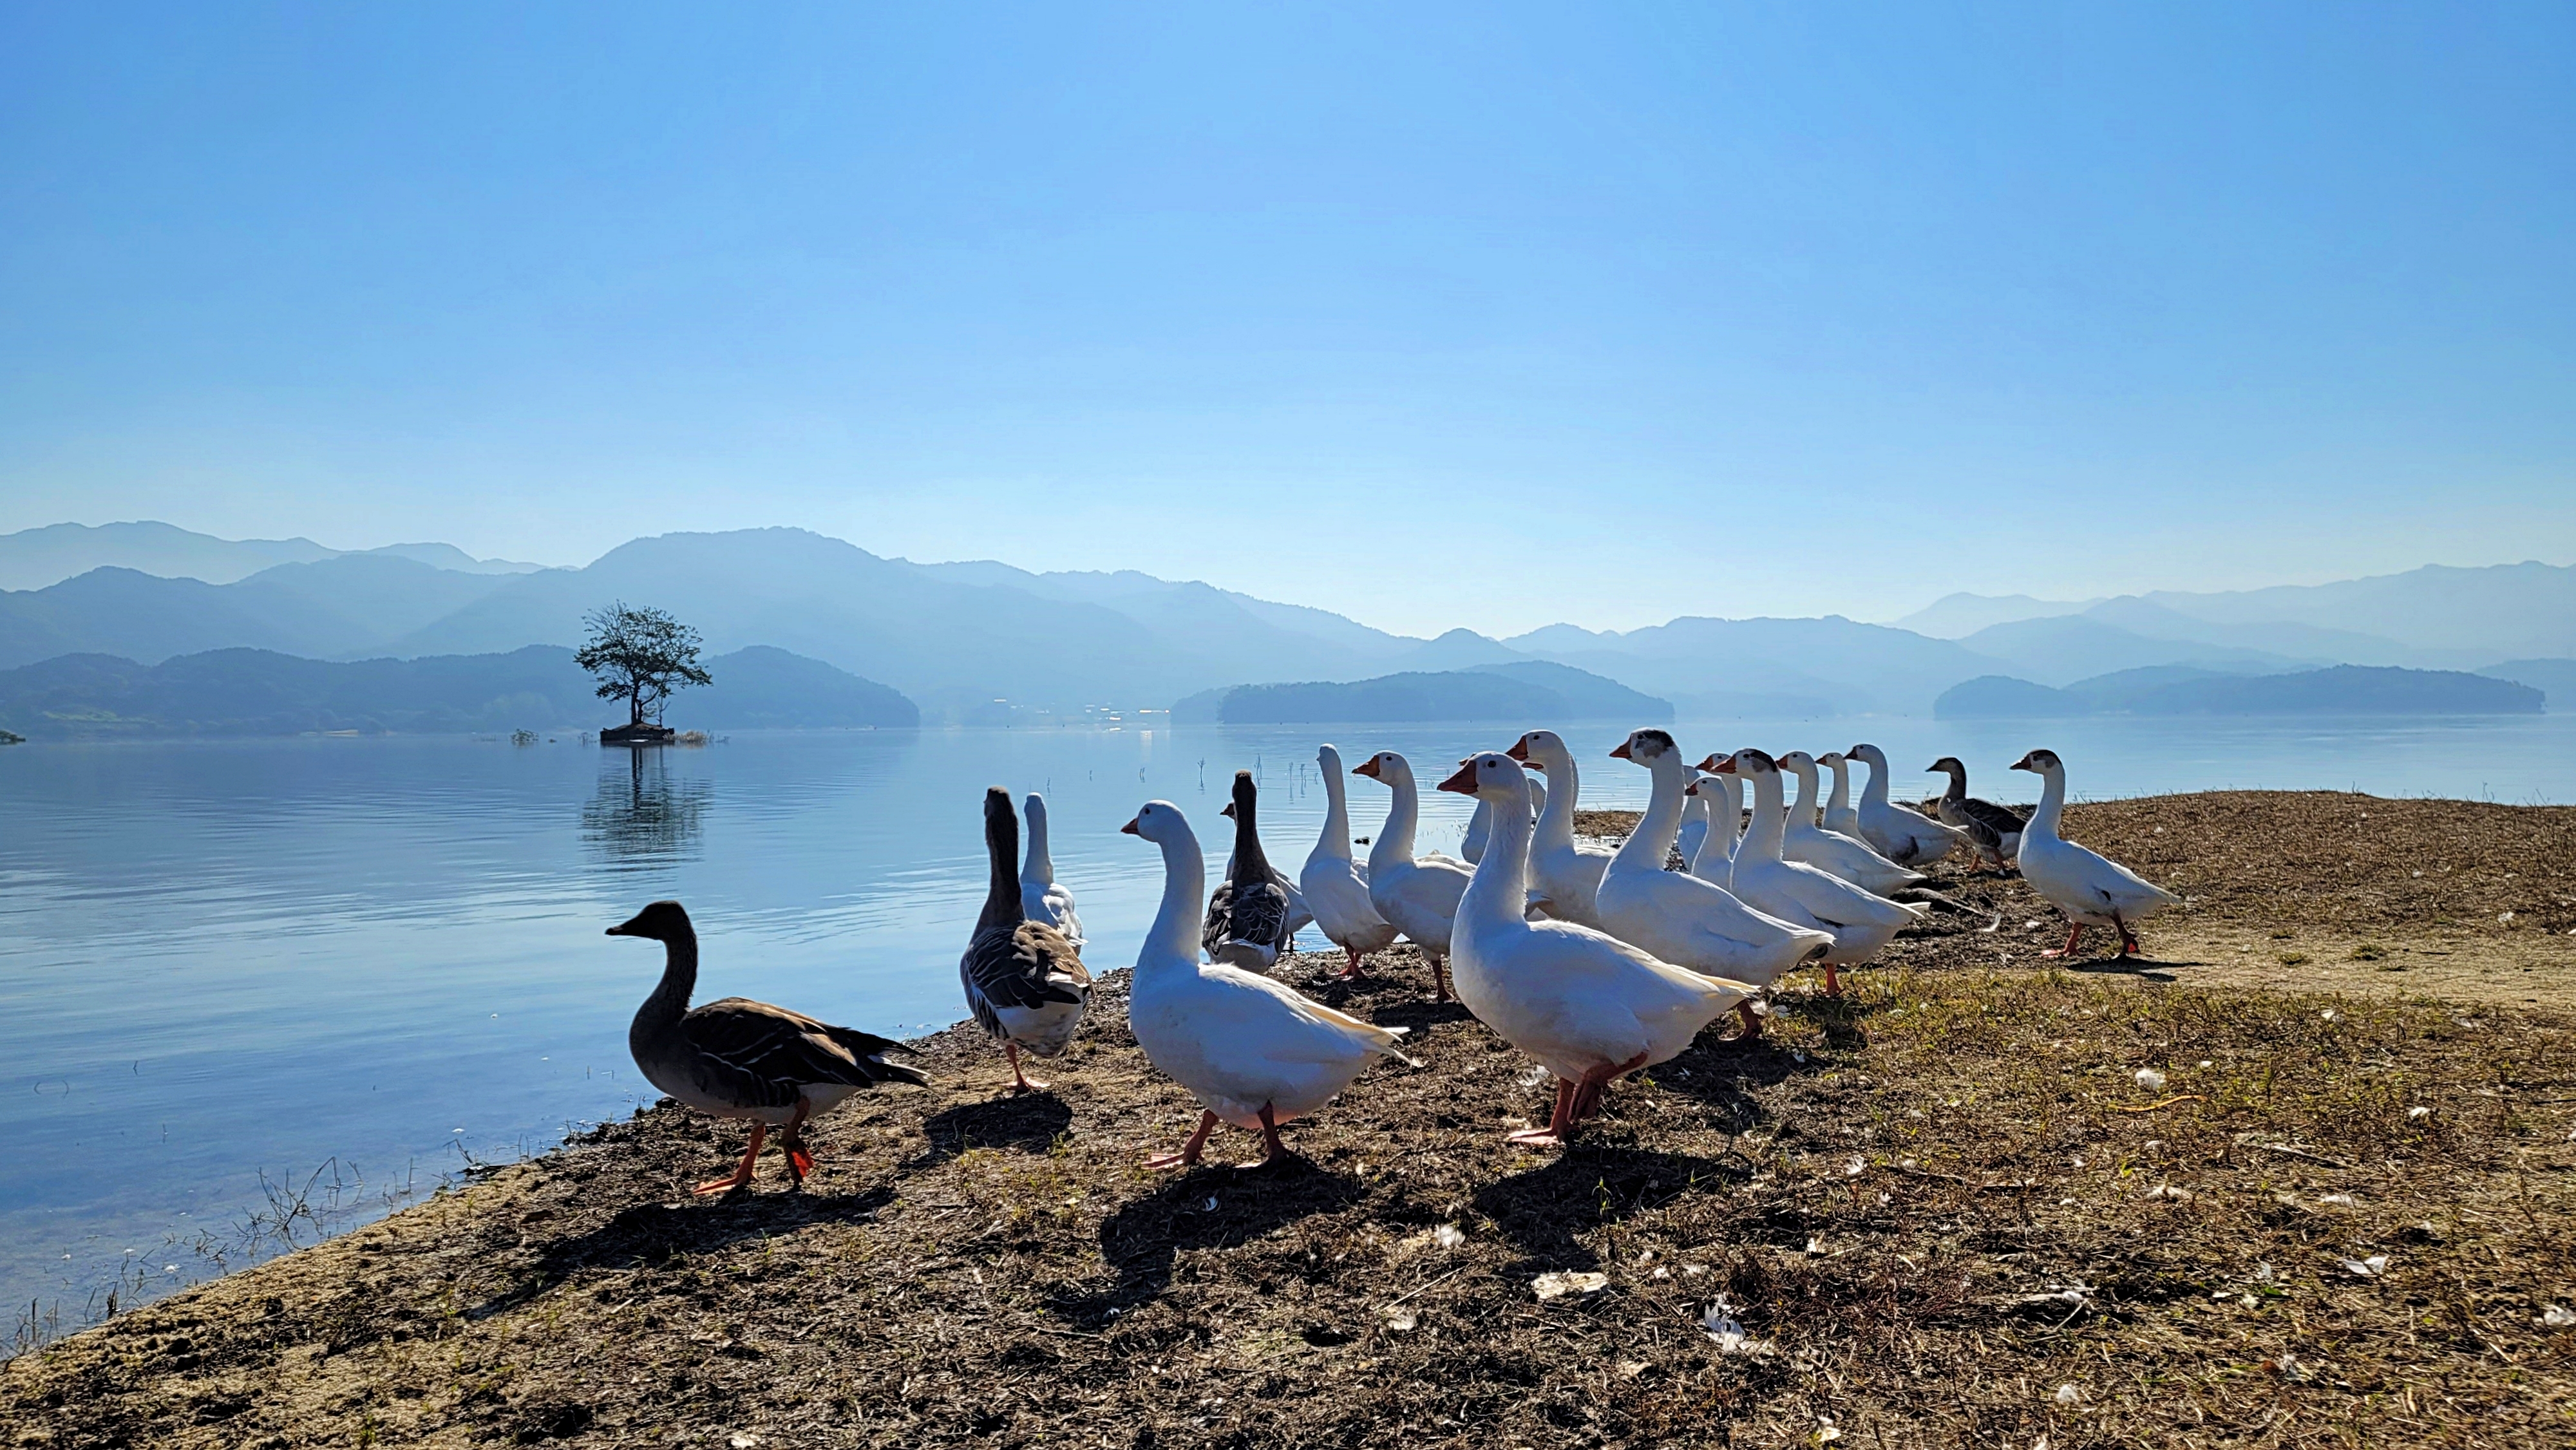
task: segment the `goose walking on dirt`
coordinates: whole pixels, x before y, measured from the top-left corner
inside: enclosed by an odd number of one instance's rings
[[[1348,978],[1363,976],[1365,957],[1394,943],[1399,930],[1382,916],[1371,901],[1367,872],[1353,857],[1342,761],[1336,747],[1328,743],[1318,747],[1317,762],[1327,799],[1326,816],[1318,838],[1301,871],[1299,885],[1320,931],[1346,953],[1347,963],[1337,975]]]
[[[1845,754],[1868,768],[1859,803],[1854,812],[1861,838],[1893,863],[1910,868],[1922,867],[1960,850],[1975,850],[1966,833],[1889,800],[1889,769],[1885,754],[1877,745],[1863,743],[1854,746]]]
[[[2011,768],[2036,773],[2044,779],[2041,801],[2020,839],[2019,864],[2025,881],[2069,918],[2071,930],[2063,947],[2043,954],[2052,957],[2072,955],[2086,926],[2110,926],[2119,933],[2122,955],[2136,955],[2140,949],[2132,924],[2183,899],[2095,852],[2064,839],[2060,833],[2065,793],[2065,770],[2054,751],[2039,749],[2028,752]]]
[[[919,1069],[887,1061],[886,1054],[912,1051],[898,1042],[854,1029],[836,1027],[781,1007],[742,998],[726,998],[690,1009],[698,968],[698,944],[691,921],[679,902],[656,901],[605,934],[661,941],[666,951],[663,977],[636,1014],[630,1028],[630,1051],[646,1080],[685,1106],[721,1118],[751,1122],[750,1143],[732,1176],[695,1186],[700,1195],[740,1189],[750,1183],[769,1128],[778,1127],[794,1180],[798,1186],[813,1169],[813,1157],[801,1137],[802,1126],[865,1087],[891,1082],[928,1083]]]
[[[1206,871],[1201,848],[1180,809],[1167,801],[1152,801],[1121,829],[1161,848],[1167,880],[1157,916],[1142,946],[1130,984],[1130,1027],[1149,1060],[1191,1092],[1204,1108],[1196,1129],[1180,1151],[1147,1160],[1148,1169],[1186,1168],[1199,1162],[1208,1134],[1219,1120],[1264,1135],[1266,1164],[1288,1156],[1278,1125],[1323,1107],[1380,1056],[1419,1066],[1397,1046],[1405,1028],[1382,1028],[1317,1003],[1273,979],[1223,964],[1203,965],[1198,961],[1197,914]]]
[[[1013,1072],[1014,1092],[1044,1091],[1049,1084],[1026,1078],[1019,1059],[1022,1047],[1041,1058],[1057,1057],[1071,1041],[1086,1007],[1092,981],[1074,946],[1053,927],[1028,919],[1012,861],[1017,852],[1017,824],[1008,792],[994,786],[985,796],[985,827],[991,876],[987,899],[961,962],[961,980],[973,1018],[1003,1047]]]
[[[1797,799],[1785,815],[1782,852],[1787,859],[1816,867],[1882,897],[1924,882],[1925,876],[1889,861],[1859,839],[1818,826],[1816,800],[1819,762],[1802,750],[1794,750],[1776,758],[1776,768],[1795,777],[1799,784]]]
[[[1449,955],[1452,918],[1471,875],[1468,866],[1444,855],[1415,856],[1413,848],[1419,821],[1418,787],[1408,761],[1399,753],[1388,751],[1375,754],[1352,771],[1389,786],[1392,798],[1386,823],[1372,846],[1368,874],[1371,901],[1381,915],[1417,944],[1432,963],[1435,981],[1435,1000],[1446,1001],[1450,995],[1446,966]]]
[[[1235,844],[1228,865],[1228,877],[1209,899],[1202,929],[1202,945],[1211,960],[1255,971],[1265,971],[1292,948],[1291,884],[1269,864],[1257,831],[1257,787],[1249,770],[1236,772],[1229,804],[1222,813],[1234,822]]]
[[[1019,877],[1025,918],[1055,928],[1078,953],[1085,940],[1072,892],[1055,879],[1049,842],[1046,804],[1042,795],[1028,793],[1023,804],[1028,827],[1027,851]]]
[[[1765,752],[1746,748],[1726,757],[1712,757],[1699,767],[1705,772],[1743,775],[1752,788],[1752,815],[1732,868],[1733,893],[1747,904],[1787,922],[1824,931],[1834,938],[1834,947],[1822,958],[1827,995],[1840,994],[1838,968],[1872,959],[1902,928],[1927,916],[1930,909],[1887,900],[1814,866],[1782,858],[1781,845],[1787,821],[1782,784],[1774,761]]]
[[[1582,1120],[1594,1113],[1611,1082],[1685,1051],[1703,1028],[1757,993],[1751,984],[1705,976],[1665,962],[1606,933],[1566,921],[1526,919],[1529,818],[1527,783],[1519,763],[1497,752],[1470,757],[1439,789],[1491,799],[1496,805],[1494,837],[1458,910],[1453,946],[1458,996],[1477,1018],[1515,1048],[1535,1058],[1559,1080],[1549,1124],[1512,1134],[1511,1140],[1534,1147],[1567,1143]]]
[[[1966,834],[1979,855],[1991,861],[1996,871],[2006,871],[2017,855],[2023,823],[2017,814],[2000,805],[1967,795],[1967,768],[1956,756],[1943,756],[1927,768],[1927,773],[1942,773],[1948,777],[1947,786],[1937,805],[1939,819]]]

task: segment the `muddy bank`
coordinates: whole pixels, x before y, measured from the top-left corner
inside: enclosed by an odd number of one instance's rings
[[[1160,1177],[1135,1166],[1186,1133],[1195,1108],[1133,1048],[1113,980],[1047,1097],[1004,1099],[1000,1060],[968,1033],[926,1042],[936,1086],[867,1097],[824,1123],[817,1179],[795,1194],[772,1159],[754,1192],[719,1201],[685,1196],[740,1150],[740,1130],[658,1110],[335,1241],[203,1286],[13,1362],[0,1375],[0,1423],[23,1445],[588,1445],[1811,1444],[1828,1427],[1842,1444],[2541,1444],[2576,1435],[2576,1333],[2542,1322],[2550,1304],[2576,1306],[2576,1024],[2558,1010],[2575,957],[2570,811],[2235,793],[2080,807],[2071,831],[2196,898],[2146,931],[2150,960],[2042,968],[2021,885],[1950,874],[1949,888],[2002,910],[2006,928],[1909,938],[1835,1002],[1792,979],[1764,1043],[1714,1040],[1610,1094],[1606,1120],[1570,1153],[1527,1153],[1501,1140],[1548,1105],[1528,1063],[1459,1011],[1430,1005],[1419,958],[1390,953],[1373,982],[1310,988],[1352,1012],[1415,1028],[1424,1069],[1380,1068],[1291,1137],[1302,1165]],[[2251,984],[2236,943],[2289,978]],[[2346,940],[2393,954],[2325,961]]]

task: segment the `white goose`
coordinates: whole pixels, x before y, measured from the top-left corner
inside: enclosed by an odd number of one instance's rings
[[[1710,798],[1687,788],[1696,782],[1697,772],[1690,771],[1691,780],[1686,781],[1682,812],[1672,847],[1683,863],[1683,869],[1687,871],[1696,863],[1699,853],[1712,830]]]
[[[1822,869],[1876,895],[1882,896],[1924,882],[1924,876],[1886,860],[1860,840],[1821,828],[1816,824],[1817,760],[1800,749],[1776,758],[1776,768],[1795,774],[1801,786],[1796,803],[1788,810],[1784,824],[1783,857]]]
[[[1683,1052],[1709,1023],[1757,993],[1751,984],[1709,978],[1667,963],[1604,933],[1571,922],[1525,919],[1530,832],[1527,782],[1520,764],[1498,753],[1469,758],[1440,788],[1495,802],[1495,833],[1458,912],[1452,944],[1459,997],[1477,1018],[1516,1048],[1536,1058],[1560,1080],[1549,1125],[1512,1134],[1513,1141],[1536,1146],[1562,1144],[1595,1108],[1610,1081]]]
[[[1159,845],[1165,858],[1166,890],[1130,981],[1129,1026],[1150,1061],[1193,1093],[1205,1111],[1182,1150],[1147,1160],[1147,1168],[1186,1168],[1197,1163],[1211,1129],[1219,1121],[1264,1134],[1266,1164],[1288,1154],[1277,1125],[1326,1105],[1379,1056],[1415,1064],[1397,1046],[1405,1028],[1381,1028],[1312,1001],[1279,982],[1238,968],[1199,963],[1200,906],[1205,874],[1202,850],[1179,808],[1165,801],[1148,802],[1122,830]]]
[[[1889,768],[1885,754],[1877,745],[1865,743],[1853,746],[1847,755],[1870,769],[1855,813],[1861,837],[1886,858],[1900,866],[1915,867],[1945,859],[1955,851],[1973,849],[1963,833],[1908,808],[1892,804],[1889,798]]]
[[[1569,749],[1555,731],[1539,730],[1526,733],[1506,753],[1508,757],[1544,771],[1550,783],[1545,808],[1538,816],[1531,841],[1528,868],[1535,896],[1542,899],[1548,916],[1599,928],[1595,903],[1599,882],[1612,853],[1608,849],[1577,843],[1572,829],[1579,796],[1579,773]]]
[[[1389,750],[1372,756],[1352,771],[1390,786],[1392,797],[1388,818],[1371,848],[1368,871],[1370,901],[1381,916],[1418,945],[1433,964],[1436,1000],[1449,1000],[1446,962],[1449,955],[1452,918],[1472,873],[1465,864],[1440,854],[1417,858],[1413,851],[1419,816],[1418,789],[1407,759]]]
[[[1647,768],[1652,774],[1651,798],[1638,824],[1607,867],[1596,899],[1604,930],[1664,961],[1705,975],[1767,986],[1799,963],[1828,953],[1835,941],[1827,932],[1793,924],[1750,908],[1721,885],[1664,868],[1683,811],[1689,771],[1669,734],[1659,729],[1641,729],[1611,753]],[[1750,1001],[1738,1005],[1747,1039],[1760,1035],[1760,1019]]]
[[[1365,956],[1393,944],[1399,932],[1372,904],[1366,870],[1354,860],[1342,762],[1336,747],[1328,743],[1319,747],[1316,760],[1328,800],[1325,819],[1316,844],[1300,872],[1299,887],[1319,929],[1347,954],[1348,963],[1339,976],[1362,976]]]
[[[1830,751],[1817,759],[1817,764],[1831,772],[1831,787],[1821,815],[1821,823],[1824,830],[1867,843],[1859,828],[1857,812],[1850,803],[1848,758],[1844,753]]]
[[[1700,878],[1726,887],[1731,882],[1733,859],[1740,847],[1744,815],[1741,779],[1735,776],[1702,773],[1689,790],[1695,798],[1709,799],[1712,829],[1691,862],[1691,873]]]
[[[1490,835],[1492,806],[1487,802],[1479,799],[1462,839],[1461,856],[1471,867],[1481,861],[1483,851]],[[1536,809],[1543,810],[1545,799],[1544,786],[1533,780],[1532,789]]]
[[[2125,867],[2059,835],[2065,792],[2065,768],[2052,750],[2032,750],[2011,768],[2041,774],[2043,787],[2040,805],[2019,836],[2018,864],[2027,883],[2068,917],[2072,929],[2063,947],[2043,955],[2062,956],[2074,952],[2085,926],[2110,926],[2120,934],[2122,955],[2136,955],[2140,948],[2131,924],[2167,907],[2182,903],[2182,898],[2143,879]]]
[[[1050,850],[1046,807],[1042,795],[1030,792],[1023,803],[1028,830],[1026,855],[1019,879],[1025,918],[1052,927],[1078,951],[1086,940],[1075,907],[1075,898],[1069,890],[1055,880]]]
[[[1750,824],[1733,862],[1732,891],[1748,905],[1793,924],[1821,929],[1834,937],[1834,948],[1823,957],[1828,995],[1840,992],[1837,968],[1870,960],[1903,928],[1929,914],[1927,909],[1884,899],[1816,867],[1782,858],[1781,849],[1787,814],[1782,805],[1782,784],[1774,761],[1763,751],[1747,749],[1703,762],[1702,771],[1743,776],[1752,787],[1753,805]]]

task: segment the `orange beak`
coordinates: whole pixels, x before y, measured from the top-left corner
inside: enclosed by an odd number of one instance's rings
[[[1366,776],[1372,778],[1380,778],[1380,771],[1378,767],[1376,757],[1372,755],[1370,759],[1353,768],[1352,774]]]
[[[1529,762],[1529,757],[1526,745],[1526,736],[1512,744],[1505,753],[1508,758],[1521,762]]]
[[[1734,757],[1730,755],[1721,759],[1714,757],[1702,768],[1714,774],[1737,774]]]
[[[1439,784],[1437,790],[1474,795],[1476,774],[1474,761],[1463,762],[1458,770]]]
[[[1686,785],[1684,793],[1686,797],[1695,797],[1700,794],[1697,781],[1693,781]]]
[[[1133,835],[1141,835],[1137,818],[1133,818],[1120,828],[1122,833]]]
[[[1627,760],[1632,758],[1628,746],[1628,742],[1624,741],[1609,753],[1610,758],[1616,759]]]

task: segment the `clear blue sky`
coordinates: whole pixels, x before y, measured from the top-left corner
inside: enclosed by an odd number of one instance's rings
[[[1395,629],[1633,626],[1681,613],[1898,615],[1954,588],[2066,595],[2314,580],[2442,562],[2576,559],[2576,6],[1514,7],[1203,6],[61,5],[0,6],[0,528],[151,516],[228,536],[304,534],[344,548],[430,537],[505,556],[578,563],[636,533],[788,522],[915,558],[995,557],[1033,568],[1137,567],[1335,608]]]

